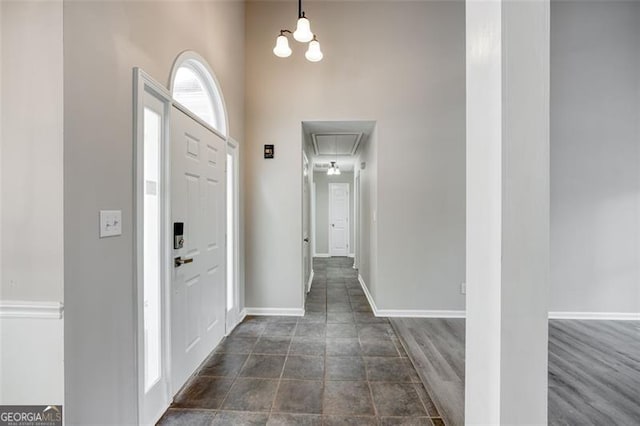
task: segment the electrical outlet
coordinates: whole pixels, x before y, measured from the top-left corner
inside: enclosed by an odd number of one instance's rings
[[[464,295],[466,294],[466,283],[464,282],[463,281],[460,285],[460,293]]]

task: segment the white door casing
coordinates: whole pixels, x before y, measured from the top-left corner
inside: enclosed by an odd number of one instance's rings
[[[184,222],[184,247],[173,251],[173,258],[193,259],[191,263],[186,263],[173,269],[172,286],[171,320],[172,390],[174,395],[198,366],[220,341],[225,333],[226,250],[225,243],[226,211],[225,173],[226,155],[226,141],[175,106],[171,112],[171,195],[171,211],[172,223]]]
[[[360,262],[360,241],[361,223],[359,219],[360,209],[360,174],[357,169],[354,178],[354,224],[351,226],[354,226],[354,238],[353,245],[354,263],[353,268],[358,270]]]
[[[329,183],[329,252],[330,256],[347,256],[349,253],[349,202],[349,183]]]
[[[140,425],[155,424],[170,403],[170,373],[167,314],[168,300],[167,293],[171,275],[170,260],[168,218],[169,210],[167,186],[168,182],[169,120],[171,97],[167,90],[139,68],[134,68],[134,107],[136,175],[135,194],[135,235],[136,295],[138,395],[138,418]],[[145,206],[150,189],[159,198],[156,222],[158,227],[151,244],[157,251],[157,274],[152,282],[156,282],[155,293],[151,299],[147,293],[150,281],[145,270],[145,257],[150,244],[148,232],[149,224]],[[153,154],[158,167],[155,185],[151,189],[146,181],[146,163],[150,160],[147,143],[147,137],[154,133],[157,151]],[[154,132],[149,132],[146,120],[149,110],[159,118]],[[155,364],[155,374],[149,378],[149,361]],[[155,333],[157,344],[150,344],[149,333]],[[160,322],[148,320],[159,317]]]
[[[312,271],[311,234],[310,225],[311,227],[311,219],[310,215],[311,207],[310,173],[312,173],[312,168],[304,151],[302,160],[303,174],[302,186],[303,192],[302,220],[303,256],[303,296],[309,291],[309,279]]]
[[[227,281],[226,326],[226,334],[228,335],[238,323],[240,319],[240,302],[239,291],[240,273],[239,222],[240,218],[239,211],[239,144],[232,139],[228,139],[227,144],[227,165],[226,172],[227,180],[226,184],[227,192],[227,225],[226,229],[227,255],[227,268],[226,277]]]

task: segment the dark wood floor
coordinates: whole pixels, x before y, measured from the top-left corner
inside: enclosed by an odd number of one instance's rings
[[[551,320],[549,330],[549,425],[590,425],[625,426],[640,425],[640,321],[599,321]],[[449,425],[464,425],[464,319],[398,319],[391,321],[427,388],[433,392],[432,399]]]

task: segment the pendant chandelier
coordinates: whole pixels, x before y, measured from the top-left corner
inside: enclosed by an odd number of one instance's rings
[[[283,58],[289,57],[292,53],[287,34],[291,34],[296,41],[303,43],[309,43],[308,48],[305,54],[306,59],[312,62],[318,62],[323,59],[323,54],[320,48],[320,44],[310,28],[310,21],[306,18],[305,13],[302,9],[302,0],[298,0],[298,18],[296,30],[292,33],[291,31],[286,29],[282,30],[276,40],[276,45],[272,52],[277,56]]]
[[[341,173],[341,172],[338,166],[335,161],[330,161],[331,165],[327,171],[327,175],[340,175]]]

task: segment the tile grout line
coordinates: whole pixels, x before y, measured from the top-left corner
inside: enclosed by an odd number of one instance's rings
[[[409,352],[407,351],[406,344],[402,338],[396,331],[392,323],[391,327],[399,342],[405,352],[410,363],[414,370],[418,376],[419,380],[419,384],[421,384],[427,394],[433,405],[436,409],[438,416],[442,421],[446,425],[442,416],[440,409],[435,401],[432,396],[428,386],[423,382],[422,378],[418,372],[413,360],[409,356]],[[429,413],[425,405],[425,409],[429,418],[433,418]]]
[[[237,382],[239,378],[241,378],[240,374],[250,359],[254,349],[257,343],[264,332],[264,329],[261,334],[257,337],[256,342],[252,347],[250,352],[236,375],[234,377],[231,385],[225,395],[222,401],[221,401],[219,410],[223,410],[224,403],[225,403],[231,391]],[[213,418],[217,417],[218,413]]]
[[[327,339],[326,332],[328,317],[328,290],[325,283],[324,293],[325,315],[325,327],[324,348],[323,361],[324,369],[323,367],[322,390],[321,399],[320,403],[320,407],[321,423],[324,423],[323,416],[325,415],[324,411],[325,393],[326,385],[327,363]]]
[[[380,383],[385,383],[388,381],[376,382],[372,382],[371,377],[370,370],[367,366],[362,345],[365,338],[359,332],[360,328],[372,325],[375,327],[375,322],[369,323],[366,321],[367,317],[363,317],[364,322],[360,323],[356,322],[356,313],[359,312],[365,313],[370,311],[354,310],[359,308],[355,308],[351,301],[358,295],[353,295],[349,294],[351,278],[339,277],[336,283],[330,287],[324,278],[325,284],[320,293],[324,293],[324,322],[319,322],[313,321],[308,324],[323,324],[325,329],[324,338],[323,358],[324,368],[321,386],[320,417],[321,422],[330,414],[324,414],[325,406],[324,396],[328,379],[327,363],[329,357],[327,344],[329,339],[338,339],[339,337],[329,337],[327,332],[329,325],[328,317],[330,313],[328,308],[330,303],[329,299],[330,290],[334,289],[338,290],[342,289],[347,290],[347,298],[350,308],[349,312],[352,322],[343,323],[337,321],[335,327],[339,334],[342,327],[347,327],[346,324],[352,324],[356,331],[355,340],[359,350],[357,356],[363,361],[365,372],[365,382],[369,391],[369,397],[371,398],[374,420],[378,425],[381,420],[380,413],[373,397],[373,385]],[[288,343],[287,351],[284,355],[284,361],[277,384],[274,399],[268,412],[260,411],[267,415],[267,420],[270,420],[271,416],[277,413],[275,410],[277,397],[283,380],[289,380],[284,378],[284,372],[291,356],[293,343],[301,323],[301,319],[297,319],[293,328],[293,332]],[[375,356],[375,350],[373,358],[390,359],[402,359],[397,334],[393,328],[389,327],[391,331],[385,330],[387,332],[382,335],[375,335],[369,336],[370,340],[375,341],[385,340],[389,337],[394,349],[395,356]],[[248,377],[240,377],[240,373],[246,366],[249,360],[252,356],[261,355],[254,351],[258,341],[267,334],[268,323],[257,336],[256,342],[248,354],[246,359],[234,377],[231,385],[221,403],[221,408],[227,402],[229,394],[231,390],[241,378],[250,378]],[[412,390],[416,393],[420,400],[420,404],[429,419],[429,413],[425,405],[425,401],[421,398],[417,389],[419,382],[414,382],[412,377],[411,386]],[[294,415],[312,415],[312,413],[287,413]],[[293,378],[293,380],[309,381],[314,379],[299,379]],[[345,300],[339,299],[331,303],[341,303]],[[363,414],[352,414],[352,416],[368,416]],[[410,369],[415,370],[411,362],[409,361]],[[268,354],[261,354],[264,356],[277,355],[273,353]],[[218,413],[214,413],[214,421]],[[339,267],[338,270],[344,269],[344,267]],[[265,336],[268,337],[281,337],[279,336]],[[359,380],[346,380],[356,382]],[[238,410],[241,412],[246,412],[246,410]],[[341,315],[342,312],[335,312]],[[388,319],[385,324],[388,326]],[[345,382],[343,379],[338,381]],[[316,300],[311,303],[317,303]],[[306,336],[298,336],[303,338]],[[305,354],[297,354],[301,356]],[[389,383],[397,383],[393,381]]]
[[[381,422],[381,418],[378,411],[378,408],[373,395],[373,392],[369,375],[369,370],[367,367],[366,362],[363,357],[363,361],[365,364],[365,372],[367,381],[366,381],[374,412],[377,424]],[[362,352],[361,336],[362,337],[358,331],[358,341]]]
[[[271,407],[268,413],[268,418],[267,423],[272,415],[282,380],[283,380],[284,371],[286,367],[290,352],[293,341],[293,337],[297,330],[299,318],[295,324],[292,337],[290,339],[288,348],[285,357],[279,379],[278,380],[275,393],[274,398],[272,402]]]

